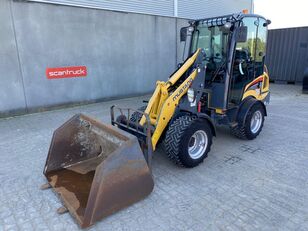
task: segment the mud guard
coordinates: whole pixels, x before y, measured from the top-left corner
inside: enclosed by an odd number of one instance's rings
[[[237,121],[242,122],[246,121],[246,118],[249,111],[252,106],[256,104],[261,104],[264,110],[265,114],[265,116],[267,116],[267,112],[266,107],[263,102],[252,97],[247,97],[241,104],[237,113]]]

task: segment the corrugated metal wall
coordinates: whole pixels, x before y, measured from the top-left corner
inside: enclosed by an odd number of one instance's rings
[[[298,82],[302,81],[305,68],[308,67],[308,27],[302,27],[300,28],[293,28],[281,29],[269,30],[268,38],[266,63],[268,67],[270,74],[271,80],[277,81]]]
[[[227,14],[241,12],[244,8],[252,12],[253,0],[27,0],[30,1],[59,4],[94,8],[111,10],[140,13],[173,17],[174,16],[191,19],[210,17]]]
[[[252,6],[252,1],[248,0],[223,0],[225,1],[219,0],[178,0],[178,13],[179,17],[188,18],[194,18],[192,19],[202,18],[213,17],[223,15],[240,12],[245,9],[249,10],[250,14]]]
[[[77,6],[102,9],[130,12],[149,14],[155,15],[168,16],[174,16],[174,0],[29,0],[27,1],[39,2],[59,4],[66,5]]]

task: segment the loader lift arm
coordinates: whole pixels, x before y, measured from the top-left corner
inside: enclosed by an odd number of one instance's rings
[[[199,72],[195,66],[192,71],[188,77],[172,92],[172,88],[176,85],[184,74],[195,64],[198,57],[201,53],[201,49],[198,49],[191,57],[187,59],[185,63],[171,76],[167,82],[157,81],[155,90],[146,108],[145,113],[149,115],[150,121],[153,126],[155,126],[155,130],[151,138],[153,150],[155,150],[157,144],[167,125],[171,119],[180,100],[187,92],[188,89]],[[143,115],[139,125],[144,126],[146,119],[144,115]]]

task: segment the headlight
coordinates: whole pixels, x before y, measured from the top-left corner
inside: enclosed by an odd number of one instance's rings
[[[189,88],[187,92],[188,100],[190,103],[193,103],[195,99],[194,90],[191,88]]]
[[[191,27],[188,27],[188,31],[192,33],[194,31],[194,27],[193,26],[189,26]]]

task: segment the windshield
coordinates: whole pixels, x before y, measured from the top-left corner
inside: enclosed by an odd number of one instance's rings
[[[229,31],[225,30],[224,26],[218,26],[208,27],[205,25],[201,25],[199,26],[198,26],[193,35],[192,48],[192,52],[196,51],[198,48],[202,48],[205,50],[207,62],[211,61],[216,63],[225,61],[226,59],[228,40]]]
[[[227,59],[227,54],[229,31],[223,26],[213,26],[209,27],[205,25],[199,25],[194,32],[192,40],[192,52],[196,51],[199,47],[200,48],[204,49],[206,54],[204,61],[207,67],[206,72],[206,79],[214,81],[223,81],[223,73],[222,71]]]

